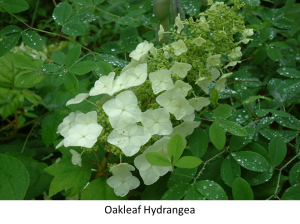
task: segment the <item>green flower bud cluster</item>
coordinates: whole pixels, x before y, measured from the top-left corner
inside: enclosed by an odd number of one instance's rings
[[[81,147],[84,152],[86,153],[90,153],[94,151],[96,152],[97,151],[99,146],[98,145],[94,145],[94,146],[90,148],[82,147]]]
[[[244,39],[247,32],[242,15],[236,12],[245,4],[238,1],[240,0],[233,0],[234,6],[230,7],[222,2],[217,2],[211,5],[209,9],[199,14],[199,16],[196,20],[191,17],[188,19],[183,21],[177,20],[177,24],[175,23],[174,29],[170,29],[171,35],[173,42],[169,45],[164,45],[162,49],[158,49],[156,54],[149,55],[147,64],[148,64],[149,73],[164,69],[169,69],[173,66],[175,62],[188,63],[192,65],[192,69],[188,72],[186,78],[189,83],[193,83],[199,78],[203,77],[212,78],[211,70],[215,68],[219,69],[225,65],[220,61],[220,57],[228,56],[233,53],[231,52],[241,43],[236,40],[237,35],[241,35]],[[185,27],[185,32],[178,32],[177,30],[183,24]],[[174,82],[180,78],[175,75],[171,75]],[[245,39],[244,44],[249,40]],[[228,57],[231,61],[232,57]]]
[[[115,155],[124,155],[124,154],[121,150],[121,149],[116,146],[113,145],[107,142],[105,146],[104,145],[104,150],[107,152],[109,152]]]

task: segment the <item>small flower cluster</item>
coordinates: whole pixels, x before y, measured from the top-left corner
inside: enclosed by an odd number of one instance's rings
[[[195,121],[195,114],[211,103],[208,98],[196,95],[194,86],[198,85],[205,94],[209,94],[213,82],[215,82],[215,89],[221,91],[225,90],[226,80],[232,73],[223,74],[220,69],[223,65],[220,57],[228,56],[229,62],[225,67],[234,66],[241,61],[233,61],[242,56],[241,49],[237,44],[247,42],[247,37],[252,35],[253,31],[244,27],[242,19],[235,11],[238,7],[232,9],[222,3],[217,2],[206,12],[200,14],[200,18],[196,21],[190,20],[181,21],[179,15],[175,20],[175,29],[170,31],[174,41],[169,45],[165,45],[160,49],[155,48],[152,43],[145,41],[139,44],[135,50],[130,53],[131,61],[119,74],[112,72],[108,75],[100,77],[88,94],[80,94],[68,101],[66,105],[79,103],[91,96],[106,95],[107,99],[98,110],[104,112],[105,116],[100,115],[105,122],[110,124],[109,134],[104,133],[99,137],[103,128],[97,121],[97,112],[93,111],[86,114],[78,112],[69,114],[60,125],[57,132],[65,138],[58,146],[78,146],[90,148],[100,139],[105,145],[110,144],[117,148],[128,157],[137,155],[134,162],[145,184],[150,185],[154,183],[162,176],[171,171],[173,167],[161,167],[153,165],[146,159],[145,154],[152,152],[159,152],[168,157],[167,146],[169,139],[173,136],[179,134],[184,139],[193,132],[195,128],[199,126],[201,122]],[[107,184],[112,187],[117,195],[124,196],[131,190],[139,186],[139,180],[130,173],[136,168],[126,163],[121,163],[111,167],[110,171],[114,175],[107,179]],[[72,149],[72,164],[81,166],[81,155]],[[240,33],[243,38],[239,43],[235,43],[233,37],[234,33]],[[222,12],[226,12],[225,21],[213,15]],[[162,28],[157,35],[161,38],[165,32]],[[182,32],[186,25],[189,35]],[[140,156],[141,148],[149,145]],[[223,26],[219,25],[220,20],[224,22]]]

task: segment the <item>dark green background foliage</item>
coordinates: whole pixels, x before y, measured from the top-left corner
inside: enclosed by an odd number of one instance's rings
[[[185,156],[194,156],[195,164],[202,162],[197,168],[185,169],[185,165],[180,165],[172,172],[162,177],[155,184],[147,186],[142,184],[125,198],[117,197],[102,177],[94,180],[96,165],[92,163],[104,157],[103,146],[99,144],[99,149],[96,154],[84,154],[82,167],[72,165],[70,152],[64,146],[58,151],[53,147],[59,143],[57,127],[71,111],[89,112],[94,106],[86,102],[76,105],[65,106],[67,101],[79,93],[86,93],[98,78],[112,71],[120,71],[128,62],[128,55],[143,40],[155,42],[155,31],[157,20],[152,13],[152,0],[72,0],[68,1],[16,0],[3,0],[0,6],[0,185],[0,199],[71,199],[98,200],[113,199],[220,200],[228,199],[232,200],[275,199],[295,200],[300,198],[300,68],[300,4],[293,0],[240,0],[246,4],[239,12],[244,16],[246,26],[254,30],[251,43],[242,48],[243,55],[240,64],[227,70],[234,73],[227,81],[227,89],[222,92],[211,91],[209,96],[212,103],[198,114],[196,119],[201,119],[201,124],[188,139],[188,145],[183,154]],[[196,0],[182,0],[182,6],[187,18],[207,9]],[[111,157],[108,163],[115,163],[118,159]],[[132,158],[125,158],[127,162],[132,162]],[[91,97],[91,101],[96,103],[96,98]],[[232,1],[223,1],[230,5]],[[227,58],[220,59],[227,63]]]

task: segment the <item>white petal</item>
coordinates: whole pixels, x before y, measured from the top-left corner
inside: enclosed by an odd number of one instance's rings
[[[66,104],[67,106],[73,104],[77,104],[81,102],[86,99],[89,95],[88,93],[81,93],[77,95],[76,95],[74,99],[69,100]]]

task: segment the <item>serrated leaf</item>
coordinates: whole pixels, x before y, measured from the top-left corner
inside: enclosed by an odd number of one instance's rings
[[[58,163],[54,164],[44,170],[55,177],[54,178],[51,183],[49,193],[49,197],[51,197],[59,192],[63,190],[67,187],[70,192],[69,192],[68,196],[70,197],[75,195],[79,193],[86,185],[90,179],[91,173],[91,166],[88,164],[83,164],[82,167],[76,166],[71,163],[71,159],[69,157],[68,159],[64,159],[62,160]]]
[[[91,182],[89,184],[82,192],[81,196],[81,200],[121,200],[126,198],[127,197],[122,197],[116,196],[115,192],[114,194],[114,189],[107,185],[106,180],[103,178],[99,178],[95,180],[94,180]]]
[[[232,188],[232,192],[234,200],[253,200],[254,198],[253,192],[248,182],[242,178],[241,177],[237,177],[233,183]]]
[[[15,158],[11,156],[0,154],[0,199],[3,200],[20,200],[24,199],[26,193],[30,182],[29,174],[22,162]]]

